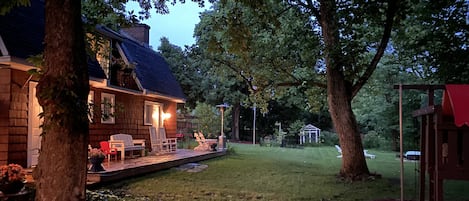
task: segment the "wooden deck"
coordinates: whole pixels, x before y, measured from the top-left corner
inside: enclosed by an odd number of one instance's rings
[[[159,155],[153,155],[131,159],[125,159],[124,161],[118,160],[119,161],[114,160],[108,163],[106,159],[103,165],[105,171],[97,172],[88,172],[87,178],[87,182],[90,187],[98,184],[109,183],[131,177],[150,173],[165,169],[182,165],[187,163],[191,163],[205,160],[225,155],[227,151],[218,151],[214,152],[202,151],[197,151],[186,149],[178,149],[175,153],[171,153]]]

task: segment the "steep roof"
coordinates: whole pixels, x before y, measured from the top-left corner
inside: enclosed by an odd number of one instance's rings
[[[44,47],[43,43],[45,23],[44,0],[31,0],[31,6],[14,8],[6,16],[0,16],[0,35],[8,51],[8,55],[0,55],[1,56],[9,56],[22,59],[26,59],[32,56],[37,55],[43,52]],[[88,71],[90,76],[101,79],[105,79],[106,77],[102,68],[101,68],[96,60],[88,58]]]
[[[130,63],[135,63],[136,65],[135,73],[143,88],[147,90],[167,95],[178,98],[185,99],[185,97],[179,84],[173,75],[169,68],[169,66],[166,62],[163,57],[149,47],[146,47],[131,39],[125,38],[121,44],[123,51]]]
[[[136,64],[135,72],[138,80],[143,88],[144,89],[151,92],[155,92],[159,94],[181,99],[186,99],[186,98],[179,83],[172,73],[165,59],[148,45],[138,41],[124,31],[117,32],[107,27],[101,26],[97,26],[96,28],[99,33],[118,42],[121,46],[126,58],[128,59],[129,63]]]

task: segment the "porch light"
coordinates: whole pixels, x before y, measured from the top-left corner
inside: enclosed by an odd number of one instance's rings
[[[171,113],[163,113],[162,115],[162,119],[165,120],[170,118],[171,117]]]

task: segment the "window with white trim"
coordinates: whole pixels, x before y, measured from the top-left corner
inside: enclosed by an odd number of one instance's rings
[[[162,124],[161,119],[162,109],[162,105],[159,103],[149,101],[145,101],[144,108],[144,125],[152,125],[152,126],[157,128],[161,126]]]
[[[115,123],[115,119],[114,115],[115,111],[115,96],[114,94],[102,93],[101,96],[101,123],[108,124],[113,124]]]
[[[93,123],[94,121],[94,105],[95,107],[94,102],[94,91],[91,91],[91,89],[88,95],[88,118],[90,123]]]

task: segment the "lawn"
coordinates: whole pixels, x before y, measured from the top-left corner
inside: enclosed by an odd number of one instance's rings
[[[376,159],[367,159],[367,163],[371,172],[375,172],[382,175],[382,179],[372,179],[364,181],[349,183],[338,180],[335,176],[340,168],[341,160],[336,157],[338,153],[334,147],[308,147],[300,149],[273,147],[261,147],[257,145],[237,144],[230,143],[229,147],[231,151],[227,156],[200,162],[209,166],[204,171],[193,173],[171,169],[127,180],[104,187],[104,189],[112,189],[123,194],[132,195],[128,200],[156,200],[280,200],[294,200],[343,201],[374,200],[394,198],[399,198],[400,193],[399,182],[399,173],[400,165],[399,160],[395,157],[396,153],[370,150],[369,153],[376,154]],[[446,182],[445,200],[464,201],[469,200],[469,182]],[[418,177],[415,169],[418,164],[414,162],[405,162],[406,199],[414,199],[418,196],[415,183]]]

